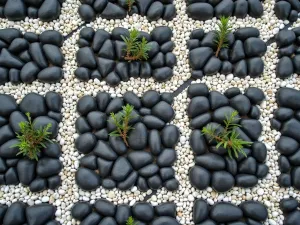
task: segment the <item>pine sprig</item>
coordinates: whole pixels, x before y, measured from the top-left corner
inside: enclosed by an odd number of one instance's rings
[[[235,122],[237,118],[238,114],[238,112],[237,111],[233,111],[229,116],[227,115],[225,120],[224,121],[225,126],[223,130],[221,132],[217,132],[217,127],[212,127],[211,125],[207,125],[207,126],[202,128],[202,133],[208,136],[210,142],[214,140],[216,140],[217,143],[216,148],[222,147],[228,150],[228,154],[231,158],[235,157],[238,158],[239,154],[240,153],[247,157],[246,153],[244,152],[243,148],[251,145],[253,143],[251,142],[245,141],[239,138],[239,133],[235,129],[241,126]]]
[[[228,35],[231,31],[231,26],[229,23],[229,17],[224,17],[223,15],[220,19],[220,21],[218,24],[218,29],[219,30],[215,31],[215,39],[214,41],[217,46],[217,50],[215,56],[218,57],[219,53],[222,48],[228,48]]]
[[[130,12],[134,3],[135,3],[135,0],[126,0],[126,3],[128,7],[128,11]]]
[[[112,121],[115,125],[116,126],[116,130],[112,131],[109,135],[115,137],[121,137],[126,145],[127,146],[128,146],[127,137],[129,131],[133,129],[134,128],[129,125],[130,120],[136,117],[132,115],[132,112],[134,108],[132,105],[128,104],[127,105],[122,107],[123,110],[120,112],[116,114],[112,112],[110,115],[112,119]]]
[[[134,220],[132,216],[131,216],[127,219],[126,224],[127,225],[137,225],[137,224]]]
[[[53,142],[48,137],[52,134],[49,131],[52,125],[50,123],[43,127],[39,129],[34,128],[35,124],[32,121],[31,116],[30,118],[30,113],[26,113],[26,115],[28,119],[28,121],[23,121],[19,123],[20,131],[20,132],[16,134],[19,141],[20,142],[16,144],[11,146],[11,148],[14,147],[18,147],[20,151],[16,154],[18,155],[23,154],[21,155],[26,156],[30,159],[38,161],[38,154],[42,149],[46,147],[45,143],[48,142]]]
[[[139,39],[140,32],[138,30],[134,29],[130,31],[129,37],[124,37],[122,34],[121,37],[126,45],[125,51],[126,53],[124,59],[128,61],[143,60],[147,60],[148,58],[148,52],[151,48],[151,47],[145,37],[141,37],[143,38],[140,40]]]

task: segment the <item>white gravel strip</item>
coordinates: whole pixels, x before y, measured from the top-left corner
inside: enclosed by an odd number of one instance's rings
[[[192,30],[202,27],[206,32],[215,29],[216,19],[202,22],[189,19],[186,14],[186,5],[184,0],[176,1],[177,15],[171,22],[160,21],[149,23],[146,18],[135,15],[131,17],[127,17],[123,20],[110,21],[99,18],[88,25],[96,29],[103,28],[109,31],[118,26],[128,28],[134,27],[149,33],[155,26],[168,25],[173,31],[173,40],[176,46],[173,52],[177,57],[178,64],[174,68],[174,75],[170,81],[163,83],[157,83],[152,79],[135,79],[131,78],[129,82],[122,82],[118,87],[113,88],[97,80],[84,83],[77,80],[74,76],[74,72],[77,67],[75,56],[78,47],[76,43],[79,31],[73,34],[64,44],[62,49],[66,60],[64,67],[64,79],[58,84],[43,84],[36,81],[30,85],[21,84],[17,86],[10,85],[0,86],[0,93],[11,94],[20,101],[27,93],[34,92],[44,94],[48,91],[55,91],[61,93],[64,101],[62,110],[63,120],[60,125],[58,140],[62,146],[63,153],[60,159],[64,167],[61,172],[62,186],[54,191],[44,191],[40,193],[32,193],[22,185],[0,187],[0,204],[9,204],[18,200],[26,202],[31,205],[43,202],[49,202],[57,206],[56,217],[64,225],[78,224],[70,217],[70,209],[73,203],[79,200],[94,201],[99,198],[104,198],[119,204],[124,203],[132,205],[137,201],[142,201],[147,194],[151,194],[151,190],[146,193],[141,193],[135,188],[126,192],[115,190],[111,191],[100,188],[92,192],[81,191],[75,183],[75,174],[80,156],[74,146],[76,136],[74,123],[78,115],[76,111],[76,104],[79,98],[85,95],[91,95],[95,96],[98,91],[107,91],[114,96],[121,96],[127,91],[133,91],[140,96],[147,90],[153,89],[162,92],[173,92],[186,80],[191,76],[187,58],[188,54],[186,43]],[[188,171],[194,164],[194,158],[189,143],[189,135],[191,131],[188,126],[189,121],[185,111],[189,100],[184,90],[176,99],[174,105],[176,116],[174,122],[181,130],[180,142],[176,148],[178,159],[174,167],[176,171],[176,177],[180,183],[179,191],[169,192],[164,189],[159,190],[157,194],[152,196],[149,201],[154,205],[168,201],[173,201],[177,204],[178,218],[181,224],[192,224],[192,211],[193,201],[197,198],[206,198],[210,204],[219,201],[230,201],[235,204],[239,204],[243,200],[259,200],[269,207],[269,220],[265,224],[275,225],[283,223],[283,217],[279,207],[279,200],[285,197],[292,196],[300,200],[299,193],[292,188],[280,189],[276,181],[279,174],[278,161],[279,154],[275,149],[275,141],[279,139],[280,133],[271,129],[269,120],[277,106],[275,102],[275,92],[281,85],[300,89],[300,83],[298,76],[282,81],[276,77],[275,72],[277,60],[276,44],[271,44],[265,57],[265,70],[262,78],[249,79],[241,79],[231,76],[217,75],[206,77],[201,81],[207,84],[211,90],[217,90],[223,92],[230,87],[238,87],[243,90],[249,86],[255,86],[261,88],[267,96],[267,100],[260,106],[262,115],[260,120],[263,125],[261,140],[267,145],[269,173],[265,179],[259,180],[259,184],[255,188],[249,189],[235,188],[226,193],[219,194],[209,188],[203,192],[192,188],[188,178]],[[65,35],[83,23],[76,11],[80,3],[79,0],[68,0],[64,3],[59,20],[48,23],[30,19],[23,22],[9,22],[5,19],[0,19],[0,28],[11,27],[19,28],[23,31],[32,31],[40,33],[47,29],[56,29]],[[252,26],[257,27],[261,33],[261,38],[265,41],[278,32],[285,22],[277,19],[273,11],[275,0],[265,0],[264,4],[265,14],[261,19],[255,19],[248,17],[244,19],[232,19],[234,29],[241,27]]]

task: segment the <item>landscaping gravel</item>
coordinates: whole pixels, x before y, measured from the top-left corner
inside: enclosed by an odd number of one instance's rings
[[[300,90],[299,76],[295,74],[284,80],[276,77],[276,66],[278,62],[276,43],[268,42],[267,52],[261,57],[265,64],[263,74],[257,78],[246,77],[242,79],[230,74],[226,75],[218,73],[211,76],[204,76],[201,81],[197,79],[196,83],[205,83],[211,91],[214,90],[222,93],[230,87],[238,87],[242,92],[250,86],[262,89],[267,99],[258,107],[261,113],[260,121],[262,125],[262,133],[259,139],[267,146],[267,157],[266,164],[269,168],[269,173],[252,188],[233,187],[230,191],[223,193],[218,193],[210,187],[204,190],[197,190],[189,183],[188,170],[195,165],[193,153],[189,144],[189,138],[191,131],[189,127],[189,119],[186,110],[189,100],[185,90],[178,91],[173,106],[175,117],[170,123],[176,125],[180,130],[180,136],[179,141],[175,148],[177,159],[173,167],[175,171],[175,177],[179,183],[178,190],[170,192],[164,188],[153,191],[142,192],[135,187],[123,192],[118,189],[108,190],[100,187],[93,191],[82,191],[75,182],[75,174],[79,167],[79,163],[82,156],[75,148],[75,141],[78,136],[75,129],[75,122],[78,117],[76,110],[76,105],[79,99],[86,95],[96,96],[99,91],[110,93],[113,98],[122,96],[128,91],[132,91],[140,97],[148,90],[155,90],[160,93],[173,92],[191,76],[188,57],[187,42],[192,31],[201,28],[206,32],[216,30],[217,18],[213,18],[205,21],[199,21],[189,18],[186,12],[186,2],[182,0],[175,0],[174,4],[176,9],[176,17],[170,21],[159,19],[154,22],[149,22],[147,18],[134,14],[123,19],[109,20],[98,17],[92,22],[85,25],[95,30],[103,29],[111,33],[114,28],[123,27],[130,30],[134,28],[149,33],[157,26],[168,26],[172,30],[175,47],[173,51],[177,59],[177,63],[172,70],[174,74],[169,81],[158,83],[151,77],[146,79],[138,78],[131,78],[126,82],[121,81],[117,87],[111,87],[105,82],[97,79],[81,82],[73,75],[77,68],[76,53],[79,49],[77,44],[80,29],[69,35],[61,48],[66,61],[63,67],[63,79],[58,83],[49,84],[33,81],[31,85],[21,84],[13,86],[10,82],[0,86],[0,92],[14,97],[18,103],[28,94],[32,92],[44,95],[49,91],[54,91],[63,95],[62,121],[59,125],[58,134],[56,141],[62,146],[62,154],[59,158],[63,165],[63,169],[60,173],[62,184],[55,190],[47,189],[38,193],[34,193],[21,184],[17,185],[0,185],[0,203],[10,205],[14,202],[21,201],[31,206],[39,204],[43,202],[53,204],[57,209],[55,213],[56,220],[65,225],[80,224],[71,215],[71,207],[79,201],[86,201],[93,205],[97,199],[103,198],[117,205],[124,204],[132,206],[137,202],[146,201],[156,206],[164,202],[174,202],[176,206],[176,219],[181,224],[193,224],[192,210],[195,199],[204,198],[210,206],[218,202],[229,202],[235,205],[239,205],[246,200],[260,201],[268,208],[268,218],[264,224],[271,225],[282,225],[284,220],[283,212],[280,210],[279,203],[281,199],[293,197],[299,200],[299,192],[292,187],[282,189],[277,182],[277,178],[280,174],[278,163],[280,154],[275,148],[275,143],[280,137],[280,132],[270,128],[270,121],[277,106],[275,98],[276,91],[281,87],[288,87]],[[78,0],[66,0],[62,5],[60,18],[51,22],[43,22],[39,19],[26,18],[22,21],[16,22],[0,19],[1,27],[13,27],[19,29],[23,32],[29,31],[39,34],[46,30],[56,30],[65,36],[84,23],[78,12],[78,8],[82,3]],[[256,27],[260,32],[260,39],[266,42],[289,22],[288,20],[279,20],[275,15],[274,8],[276,1],[262,1],[264,12],[260,18],[254,18],[248,15],[242,19],[232,17],[230,21],[234,30],[245,27]],[[292,24],[294,28],[299,25],[299,20]]]

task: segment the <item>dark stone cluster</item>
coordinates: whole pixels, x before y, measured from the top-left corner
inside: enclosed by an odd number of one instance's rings
[[[80,134],[75,143],[76,147],[80,153],[86,154],[80,160],[80,167],[76,174],[76,181],[79,187],[85,190],[93,190],[101,185],[108,190],[116,187],[122,190],[127,190],[135,185],[142,191],[164,187],[169,190],[176,190],[179,184],[175,177],[175,173],[172,167],[177,157],[174,149],[179,137],[179,131],[177,127],[173,125],[167,125],[174,117],[174,111],[171,105],[173,101],[171,94],[165,93],[161,95],[155,91],[148,91],[140,98],[132,92],[126,92],[122,98],[119,97],[113,98],[106,92],[99,92],[95,98],[91,96],[85,96],[80,99],[77,104],[77,111],[81,115],[76,122],[76,130]],[[128,147],[121,137],[110,136],[109,134],[117,129],[112,120],[111,113],[119,114],[123,112],[122,107],[127,104],[134,106],[134,109],[131,114],[134,117],[129,122],[133,129],[128,133],[127,137]]]
[[[288,21],[293,22],[297,21],[298,17],[298,13],[300,12],[300,4],[299,0],[276,0],[275,6],[274,8],[275,14],[279,19],[284,20],[290,20]]]
[[[284,79],[289,77],[295,73],[300,75],[300,27],[296,27],[298,28],[294,28],[291,30],[281,30],[275,37],[276,42],[279,49],[278,51],[278,55],[279,61],[276,68],[276,74],[278,78]]]
[[[262,225],[267,220],[268,216],[268,212],[266,206],[261,203],[257,201],[246,201],[242,202],[239,206],[237,206],[231,203],[225,202],[220,202],[216,203],[212,206],[209,206],[206,201],[202,199],[199,199],[195,201],[193,209],[193,220],[195,224],[200,225],[214,225],[218,224],[246,225],[246,224],[251,225]]]
[[[155,21],[161,18],[167,21],[171,20],[175,17],[176,13],[176,9],[174,3],[173,5],[173,0],[154,0],[156,1],[148,0],[135,0],[130,10],[129,9],[128,4],[126,0],[117,0],[119,1],[111,0],[81,0],[82,4],[79,8],[79,13],[82,19],[87,22],[92,22],[95,18],[98,13],[102,18],[107,19],[123,19],[128,15],[138,14],[142,16],[146,16],[149,21]]]
[[[137,225],[144,225],[148,224],[155,225],[179,225],[179,223],[176,219],[176,205],[173,203],[163,203],[157,206],[153,207],[150,203],[144,202],[140,202],[136,203],[131,207],[125,204],[116,205],[104,199],[99,199],[92,205],[86,202],[79,202],[74,205],[71,213],[72,217],[80,221],[82,225],[84,224],[88,225],[92,224],[115,225],[125,225],[128,218],[132,216]]]
[[[8,207],[7,205],[0,205],[0,223],[3,225],[18,225],[22,224],[37,225],[60,225],[60,223],[59,222],[55,220],[55,213],[56,209],[53,205],[45,203],[40,204],[32,206],[29,206],[22,202],[18,201],[13,203]]]
[[[236,76],[242,78],[248,75],[252,77],[258,77],[263,73],[264,67],[264,63],[261,57],[267,52],[267,44],[259,38],[260,34],[259,29],[252,27],[248,27],[246,28],[241,28],[228,35],[228,48],[222,48],[216,58],[217,46],[215,42],[216,32],[212,31],[204,33],[203,29],[198,29],[191,32],[190,39],[187,44],[189,51],[189,62],[192,69],[192,77],[196,79],[200,78],[205,75],[212,75],[218,73],[218,72],[225,75],[232,73]]]
[[[6,18],[12,21],[18,21],[23,20],[27,17],[34,18],[34,19],[38,18],[42,21],[48,22],[54,20],[58,18],[61,12],[61,7],[64,0],[2,0],[0,3],[0,18]]]
[[[188,16],[194,19],[203,21],[211,19],[215,17],[227,16],[226,17],[234,16],[238,18],[244,18],[248,15],[255,18],[260,18],[263,14],[263,6],[261,0],[186,0],[188,5],[187,12]]]
[[[37,79],[42,82],[47,83],[53,83],[58,82],[62,79],[63,75],[62,67],[64,63],[64,57],[60,48],[62,45],[64,38],[59,32],[51,30],[45,31],[39,35],[31,32],[28,32],[23,35],[20,30],[12,28],[0,29],[0,85],[10,81],[13,84],[18,84],[22,82],[27,83],[31,83]]]
[[[278,183],[283,187],[288,187],[292,186],[299,190],[300,190],[300,148],[299,150],[300,136],[300,91],[290,88],[280,88],[276,94],[276,99],[279,109],[275,110],[273,119],[271,119],[271,124],[273,128],[281,132],[281,136],[276,144],[276,148],[280,153],[279,164],[279,168],[281,172],[280,176],[278,178]]]
[[[296,199],[292,198],[288,198],[286,199],[282,199],[280,203],[280,208],[283,212],[285,218],[283,224],[284,225],[300,225],[300,212],[298,208],[299,206],[299,204]]]
[[[126,44],[120,36],[129,37],[129,30],[120,27],[114,28],[111,34],[102,29],[95,31],[91,28],[83,28],[80,32],[80,37],[78,44],[80,48],[77,53],[76,58],[79,67],[75,70],[75,76],[79,79],[85,81],[96,78],[100,80],[105,80],[109,85],[114,86],[118,85],[122,81],[128,81],[130,77],[135,77],[146,78],[153,77],[156,81],[161,82],[169,80],[173,75],[173,68],[176,63],[176,57],[172,52],[175,43],[171,41],[172,33],[170,27],[160,26],[162,27],[157,27],[149,34],[145,32],[140,32],[140,38],[145,37],[152,48],[148,51],[149,60],[145,61],[126,61],[124,58],[126,54]]]
[[[261,103],[265,97],[264,93],[260,89],[252,87],[248,88],[243,95],[237,87],[227,89],[223,95],[217,91],[209,91],[205,84],[192,84],[188,89],[188,96],[191,100],[188,106],[187,113],[190,119],[190,126],[193,130],[190,137],[190,144],[195,156],[195,166],[191,168],[189,175],[191,184],[196,188],[202,190],[210,186],[217,192],[224,192],[230,190],[233,186],[237,186],[247,188],[254,187],[258,182],[258,180],[266,176],[268,172],[268,167],[264,164],[267,154],[266,146],[261,142],[258,139],[262,131],[262,126],[259,121],[260,111],[256,105]],[[235,129],[239,136],[239,138],[252,143],[252,145],[243,149],[247,156],[241,153],[237,157],[229,157],[227,149],[222,147],[216,148],[217,143],[215,139],[211,141],[208,136],[202,134],[202,128],[208,125],[216,129],[217,132],[221,132],[224,128],[224,121],[233,111],[237,111],[240,115],[234,120],[241,126]]]
[[[58,133],[58,124],[62,118],[61,112],[62,104],[62,97],[58,94],[54,92],[48,92],[44,97],[35,93],[30,93],[25,96],[19,105],[11,95],[0,94],[0,180],[0,185],[16,185],[20,183],[29,187],[31,192],[38,192],[47,189],[55,189],[62,183],[59,174],[62,168],[62,164],[59,159],[61,152],[61,148],[59,144],[54,141],[45,143],[46,147],[38,155],[39,161],[32,160],[20,154],[19,153],[19,147],[11,147],[14,145],[19,143],[19,141],[16,137],[16,133],[20,133],[20,128],[19,123],[23,121],[28,121],[25,113],[29,112],[35,128],[38,129],[45,126],[50,123],[52,125],[48,132],[51,132],[50,139],[54,139]]]

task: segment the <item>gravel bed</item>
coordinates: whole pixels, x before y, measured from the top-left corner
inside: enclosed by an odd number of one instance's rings
[[[60,223],[59,222],[55,220],[55,213],[56,209],[53,205],[45,203],[40,204],[33,206],[29,206],[26,204],[22,202],[16,201],[18,202],[15,202],[9,206],[1,204],[0,207],[0,218],[1,224],[6,225],[28,224],[43,225],[60,225]]]
[[[216,29],[216,18],[204,21],[197,21],[189,18],[186,12],[186,2],[182,0],[175,0],[174,3],[177,14],[173,20],[167,21],[160,19],[154,22],[149,22],[147,18],[136,14],[128,16],[121,20],[108,20],[98,17],[86,26],[91,27],[95,30],[104,29],[110,33],[115,27],[134,28],[149,33],[157,26],[167,26],[171,28],[175,45],[173,52],[177,59],[177,65],[173,67],[174,75],[169,81],[162,83],[155,82],[153,78],[144,79],[140,78],[131,78],[126,82],[121,82],[117,87],[111,87],[104,81],[96,79],[81,83],[74,75],[77,65],[76,60],[77,44],[80,28],[70,35],[61,48],[65,59],[63,78],[59,83],[51,84],[46,84],[35,81],[30,85],[22,84],[14,86],[9,83],[0,86],[0,93],[12,95],[19,103],[28,93],[34,92],[44,95],[49,91],[54,91],[63,95],[62,121],[59,125],[58,135],[56,141],[62,146],[62,154],[59,158],[63,165],[63,169],[59,174],[63,183],[55,190],[48,189],[38,193],[34,193],[21,184],[0,186],[0,204],[10,205],[14,202],[21,201],[31,206],[43,203],[53,204],[57,209],[55,213],[56,220],[65,225],[80,224],[71,215],[71,208],[77,201],[86,201],[93,205],[97,199],[103,198],[117,205],[124,204],[132,206],[137,202],[146,201],[156,206],[164,202],[175,202],[177,211],[177,221],[181,224],[194,224],[192,210],[195,199],[205,199],[210,206],[218,202],[229,202],[238,205],[247,200],[254,200],[262,203],[268,208],[268,218],[264,224],[269,225],[283,225],[284,215],[279,205],[280,199],[292,197],[300,199],[299,192],[292,187],[282,189],[277,182],[277,178],[280,174],[278,163],[280,154],[275,147],[276,142],[280,137],[280,133],[270,127],[270,121],[277,106],[275,96],[277,89],[281,87],[288,87],[299,89],[300,84],[298,75],[294,74],[289,78],[282,80],[276,77],[276,65],[278,61],[276,43],[271,44],[262,58],[265,66],[263,74],[258,78],[245,77],[241,79],[230,74],[226,75],[217,74],[210,76],[205,76],[201,81],[197,79],[196,83],[205,83],[210,90],[215,90],[222,93],[230,87],[238,87],[242,92],[250,86],[258,87],[265,93],[266,99],[259,107],[261,116],[259,120],[263,126],[262,134],[259,140],[266,144],[267,150],[267,157],[266,164],[269,168],[269,172],[265,179],[259,180],[257,185],[253,188],[247,188],[233,187],[230,191],[223,193],[218,193],[209,187],[201,192],[190,185],[188,173],[189,169],[194,166],[194,156],[189,144],[189,138],[191,131],[186,111],[189,100],[185,90],[176,97],[173,106],[175,113],[175,119],[170,122],[180,129],[180,136],[179,141],[175,148],[177,159],[173,167],[175,171],[175,177],[179,183],[178,191],[171,192],[164,188],[153,191],[142,192],[135,187],[123,192],[117,189],[109,190],[100,187],[93,191],[82,191],[75,182],[75,174],[79,167],[80,158],[82,157],[75,148],[75,141],[78,135],[74,126],[77,118],[76,105],[79,99],[86,95],[96,96],[99,91],[110,93],[112,97],[123,97],[126,91],[132,91],[140,97],[148,90],[155,90],[160,93],[167,92],[174,92],[181,85],[190,78],[187,43],[193,30],[202,28],[206,33]],[[65,36],[84,23],[77,12],[81,2],[77,0],[66,0],[62,5],[61,14],[58,20],[50,22],[43,22],[38,19],[25,18],[25,21],[13,22],[6,19],[0,19],[1,28],[13,27],[19,29],[23,32],[30,31],[39,34],[47,29],[55,29]],[[259,30],[261,39],[266,42],[289,22],[288,20],[280,20],[275,16],[274,7],[276,0],[263,1],[264,15],[256,19],[248,15],[243,19],[231,18],[233,30],[244,27],[255,27]],[[299,24],[298,19],[293,26]]]
[[[72,209],[72,216],[83,224],[89,224],[93,222],[96,224],[125,224],[127,219],[132,216],[137,224],[143,225],[150,224],[157,225],[161,224],[172,225],[180,225],[176,219],[176,205],[173,203],[165,203],[158,205],[154,207],[150,204],[146,202],[137,202],[132,206],[126,205],[128,204],[115,205],[111,202],[104,199],[99,199],[92,205],[87,202],[79,202],[74,205]]]
[[[156,27],[150,34],[144,32],[140,32],[140,36],[145,38],[152,49],[148,53],[148,59],[140,61],[128,61],[124,59],[126,56],[126,45],[122,38],[123,37],[129,37],[129,30],[119,27],[113,29],[111,34],[103,29],[100,29],[96,31],[90,28],[83,28],[80,32],[80,38],[78,41],[79,49],[76,55],[76,59],[79,67],[75,70],[75,76],[82,81],[86,81],[90,79],[97,79],[100,81],[104,79],[109,85],[114,86],[118,85],[122,81],[127,82],[131,76],[134,78],[139,77],[146,79],[146,78],[153,77],[156,81],[161,82],[169,80],[173,75],[172,69],[176,63],[176,56],[171,52],[174,48],[174,42],[171,41],[172,35],[171,29],[165,26]]]

